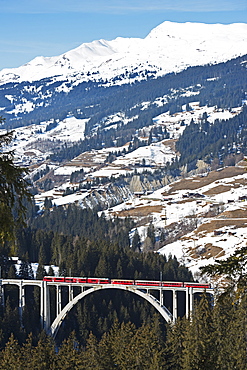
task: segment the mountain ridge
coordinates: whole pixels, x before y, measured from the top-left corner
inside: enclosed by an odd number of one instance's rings
[[[123,74],[128,70],[139,70],[152,67],[156,77],[172,72],[178,72],[190,66],[202,65],[222,62],[247,53],[247,24],[241,23],[235,23],[227,25],[217,24],[163,22],[149,32],[145,38],[126,38],[118,37],[112,41],[96,40],[90,43],[84,43],[76,48],[57,56],[49,57],[38,56],[24,65],[17,68],[3,69],[0,73],[0,84],[11,82],[33,81],[52,76],[55,80],[70,79],[79,82],[93,80],[97,81],[102,80],[112,81],[118,74]],[[125,78],[121,79],[121,84],[130,80],[127,73]],[[144,78],[147,76],[136,76],[132,81]]]

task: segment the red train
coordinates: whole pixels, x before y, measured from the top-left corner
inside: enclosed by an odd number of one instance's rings
[[[136,280],[117,279],[103,278],[79,277],[63,277],[49,276],[45,276],[42,280],[49,282],[62,282],[67,283],[100,284],[104,284],[127,285],[143,286],[166,287],[187,287],[200,288],[204,289],[207,288],[211,288],[211,284],[204,284],[192,282],[172,282],[168,281]]]

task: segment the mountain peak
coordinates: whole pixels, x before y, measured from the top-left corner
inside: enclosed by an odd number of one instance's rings
[[[72,50],[65,54],[76,54],[81,58],[93,58],[102,57],[116,53],[115,52],[115,51],[111,46],[109,42],[103,39],[99,39],[101,40],[96,40],[92,42],[88,43],[84,43],[75,49]]]
[[[245,38],[246,36],[247,28],[247,24],[245,23],[219,24],[221,23],[214,24],[210,24],[194,22],[186,22],[182,23],[167,21],[165,21],[160,24],[151,30],[147,37],[153,37],[157,36],[161,34],[164,35],[182,37],[186,38],[187,37],[204,37],[208,35],[214,34],[219,35],[220,33],[229,34],[233,32],[238,34],[239,36],[245,34]]]

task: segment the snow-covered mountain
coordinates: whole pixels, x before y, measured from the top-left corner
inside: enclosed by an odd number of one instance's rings
[[[115,77],[121,74],[122,78],[117,80],[117,84],[129,83],[130,79],[135,80],[145,79],[149,76],[161,76],[171,72],[178,72],[190,66],[213,64],[228,60],[247,53],[247,24],[232,24],[228,25],[218,24],[184,23],[175,23],[166,21],[151,31],[145,39],[133,38],[123,38],[119,37],[112,41],[100,40],[82,44],[78,47],[59,56],[47,57],[39,56],[19,68],[3,69],[0,73],[0,83],[30,81],[34,81],[54,76],[54,80],[66,80],[77,83],[90,80],[113,83]]]

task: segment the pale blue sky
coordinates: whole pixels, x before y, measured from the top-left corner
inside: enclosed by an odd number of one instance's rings
[[[247,0],[134,0],[4,0],[0,0],[0,68],[17,67],[40,55],[47,56],[55,56],[74,48],[85,42],[90,42],[101,38],[111,40],[119,36],[126,37],[144,37],[155,27],[164,21],[186,22],[221,23],[225,24],[234,23],[247,23]]]

